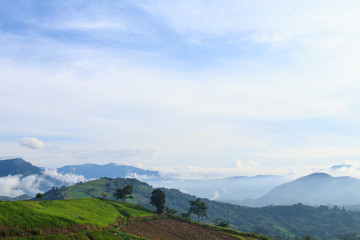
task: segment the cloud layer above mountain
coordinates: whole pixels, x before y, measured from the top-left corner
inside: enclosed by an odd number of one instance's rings
[[[140,1],[50,1],[45,3],[34,0],[4,0],[0,12],[0,85],[0,109],[2,117],[0,127],[0,151],[3,156],[21,156],[40,166],[53,167],[77,163],[115,163],[174,169],[184,167],[222,169],[236,161],[258,163],[251,170],[288,168],[299,169],[332,165],[346,160],[359,161],[360,130],[357,120],[360,116],[359,78],[360,46],[359,16],[360,4],[356,1],[267,1],[253,0],[207,1],[203,0],[165,1],[160,0]],[[238,174],[245,175],[250,169],[243,168]],[[20,139],[25,136],[37,137]]]
[[[37,193],[47,191],[53,186],[71,185],[81,181],[85,181],[85,177],[81,175],[69,174],[61,174],[56,171],[58,170],[49,169],[45,169],[42,175],[32,175],[24,177],[21,175],[10,175],[6,177],[0,177],[0,196],[15,197],[20,195],[27,194],[34,197]]]

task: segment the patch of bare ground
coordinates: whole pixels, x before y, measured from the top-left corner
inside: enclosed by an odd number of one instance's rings
[[[64,228],[42,228],[42,235],[51,235],[49,234],[58,235],[65,235],[71,233],[75,233],[83,231],[87,231],[91,230],[94,231],[98,229],[97,227],[83,224],[79,224],[70,227]],[[28,228],[27,230],[29,230]]]
[[[147,221],[132,221],[130,225],[124,228],[125,232],[142,237],[153,240],[166,240],[170,239],[175,240],[215,240],[234,240],[238,239],[226,234],[192,224],[184,222],[169,218],[160,218],[156,219]]]

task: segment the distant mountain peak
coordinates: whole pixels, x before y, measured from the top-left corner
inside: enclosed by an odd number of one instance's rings
[[[326,173],[318,172],[320,173],[313,173],[304,177],[301,178],[332,178],[332,176]]]
[[[24,160],[20,158],[12,158],[14,159],[0,160],[0,177],[2,177],[10,175],[20,175],[27,176],[35,174],[41,174],[41,169],[37,167],[32,165],[31,163]]]
[[[328,204],[343,205],[358,204],[360,200],[360,193],[356,190],[360,188],[360,180],[352,177],[333,177],[326,173],[315,173],[302,177],[293,181],[279,186],[255,201],[255,206],[275,205],[294,204],[299,202],[310,205],[324,205]]]

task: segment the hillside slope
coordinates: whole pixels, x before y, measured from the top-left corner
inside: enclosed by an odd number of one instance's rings
[[[259,240],[266,240],[270,238],[253,234],[240,233],[234,230],[212,226],[203,226],[188,222],[184,222],[177,219],[169,218],[165,215],[159,216],[139,205],[135,205],[127,203],[122,203],[108,200],[87,198],[89,199],[58,200],[50,201],[26,201],[0,202],[0,238],[23,239],[107,239],[190,239],[223,239],[234,240],[238,239]],[[163,222],[167,222],[171,228],[164,229]],[[149,229],[149,224],[151,227],[151,232]]]
[[[299,204],[291,206],[277,206],[258,208],[247,207],[224,203],[202,199],[209,207],[207,213],[209,218],[202,218],[202,221],[209,223],[214,221],[217,218],[222,221],[230,222],[230,226],[244,232],[257,232],[264,235],[286,239],[294,239],[309,234],[325,240],[335,238],[338,234],[358,232],[360,228],[360,213],[334,208],[330,208],[325,206],[319,207],[312,207]],[[128,200],[133,203],[139,203],[147,207],[152,208],[149,203],[149,198],[154,188],[147,184],[134,179],[118,179],[103,178],[99,180],[96,180],[59,189],[54,189],[44,194],[44,199],[64,199],[94,197],[99,197],[103,192],[107,193],[107,198],[111,199],[116,188],[121,188],[129,184],[134,187],[134,199]],[[166,196],[166,205],[171,208],[176,209],[178,213],[187,212],[189,208],[189,200],[195,200],[196,197],[181,192],[175,189],[168,189],[162,188]]]

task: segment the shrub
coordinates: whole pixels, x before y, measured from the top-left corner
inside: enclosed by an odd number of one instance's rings
[[[42,229],[38,228],[35,228],[31,230],[31,233],[34,235],[41,235],[42,233]]]

